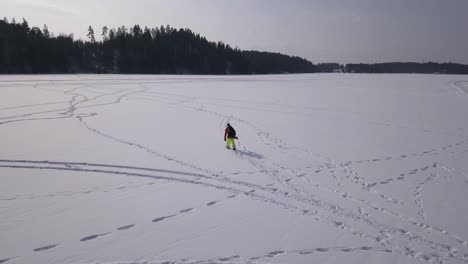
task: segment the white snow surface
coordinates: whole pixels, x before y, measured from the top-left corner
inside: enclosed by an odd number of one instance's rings
[[[0,263],[294,263],[468,263],[468,76],[418,75],[313,74],[306,75],[232,76],[74,75],[0,76]],[[223,138],[226,122],[232,123],[239,137],[237,151],[225,149]]]

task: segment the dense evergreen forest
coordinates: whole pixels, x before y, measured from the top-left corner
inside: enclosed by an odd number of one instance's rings
[[[344,71],[348,72],[359,73],[429,73],[452,74],[468,74],[468,65],[459,64],[453,63],[438,63],[430,62],[426,63],[398,62],[393,62],[391,63],[365,64],[348,64],[344,67]]]
[[[431,73],[468,74],[468,65],[449,63],[401,63],[355,64],[321,63],[316,65],[303,58],[278,53],[241,50],[220,42],[212,42],[188,29],[177,29],[167,26],[152,28],[141,28],[138,24],[129,29],[123,26],[116,29],[105,27],[98,33],[90,26],[87,33],[88,40],[75,40],[73,35],[60,34],[56,36],[45,25],[41,28],[31,27],[24,18],[20,23],[13,20],[9,22],[5,17],[0,23],[0,73],[128,73],[151,74],[262,74],[285,73],[342,72],[369,73]],[[100,35],[100,41],[96,40],[96,34]]]
[[[25,19],[20,23],[4,19],[0,24],[0,73],[131,73],[154,74],[256,74],[279,73],[306,73],[315,72],[315,65],[304,59],[276,53],[252,51],[242,51],[220,42],[212,42],[188,29],[176,29],[169,26],[162,26],[158,28],[141,28],[138,24],[128,30],[124,25],[116,29],[104,27],[100,33],[102,40],[97,42],[93,27],[88,28],[88,41],[74,40],[73,35],[62,35],[54,36],[45,25],[42,29],[31,27]]]

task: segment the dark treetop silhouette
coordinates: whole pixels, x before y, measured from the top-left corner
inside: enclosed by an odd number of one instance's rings
[[[176,29],[169,26],[162,26],[158,28],[142,28],[137,24],[128,30],[124,25],[116,29],[106,27],[102,28],[101,41],[96,41],[94,29],[90,26],[88,30],[88,41],[74,40],[73,35],[60,34],[56,36],[50,32],[45,24],[42,29],[35,27],[31,28],[25,19],[19,24],[13,19],[10,23],[6,18],[0,21],[0,73],[131,73],[154,74],[259,74],[282,73],[343,72],[370,73],[433,73],[468,74],[468,65],[449,63],[402,63],[356,64],[341,65],[337,63],[323,63],[315,65],[308,60],[298,57],[269,52],[245,51],[230,46],[221,42],[212,42],[188,29]]]
[[[304,73],[315,72],[315,65],[304,59],[276,53],[252,51],[242,51],[220,42],[212,42],[188,29],[176,29],[169,26],[156,28],[141,28],[138,24],[129,29],[123,26],[113,30],[106,27],[102,29],[102,41],[96,41],[95,33],[92,27],[88,28],[89,41],[74,40],[73,35],[66,35],[62,34],[55,36],[50,33],[46,25],[41,29],[34,27],[30,28],[27,21],[23,19],[23,23],[9,22],[5,18],[0,24],[0,73],[141,73],[152,74],[156,73],[179,74],[227,74]]]

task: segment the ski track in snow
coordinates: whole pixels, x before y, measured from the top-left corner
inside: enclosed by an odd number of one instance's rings
[[[352,175],[348,174],[346,178],[352,178],[357,179],[357,183],[362,185],[369,192],[378,194],[383,199],[395,203],[402,203],[395,199],[370,189],[374,185],[367,183],[362,177],[356,177],[357,173],[349,169],[349,165],[354,162],[348,162],[340,165],[345,168],[345,172],[350,171]],[[424,223],[419,223],[410,218],[406,218],[396,213],[389,211],[384,208],[377,208],[376,206],[372,206],[374,210],[376,210],[387,213],[393,216],[395,216],[412,224],[434,232],[438,232],[443,234],[447,234],[446,230],[430,226]],[[257,134],[265,139],[264,142],[273,142],[277,144],[272,147],[276,147],[280,149],[291,149],[291,147],[284,146],[282,140],[270,137],[270,133],[258,130]],[[403,159],[410,157],[422,157],[433,153],[437,151],[436,149],[431,149],[405,155],[405,153],[398,158]],[[272,176],[276,178],[278,174],[278,170],[266,170],[264,166],[257,164],[253,161],[249,160],[254,166],[265,171]],[[374,162],[379,162],[392,160],[394,157],[386,157],[382,159],[378,158],[360,161],[356,161],[355,163]],[[437,150],[445,150],[468,142],[468,139],[461,141],[441,147]],[[424,171],[428,170],[431,166],[426,166],[419,169],[415,169],[408,173],[410,175],[414,174],[419,170]],[[460,239],[455,235],[450,237],[466,247],[466,241]],[[228,119],[234,119],[239,122],[250,124],[240,119],[231,116],[229,117],[222,117]],[[405,250],[407,255],[413,256],[413,250]],[[207,112],[204,107],[200,107],[194,110]],[[336,163],[329,159],[334,169],[336,169]],[[289,179],[284,180],[279,183],[287,183]],[[295,192],[301,192],[296,188],[292,188]],[[437,167],[437,163],[433,163],[432,167]],[[406,235],[412,235],[407,232],[402,232]],[[366,201],[359,201],[367,204],[369,203]],[[386,184],[390,182],[380,182]],[[218,113],[210,113],[213,114],[218,115]],[[399,179],[403,176],[400,174]],[[185,100],[180,102],[186,102]],[[427,260],[425,257],[423,260]],[[450,253],[449,255],[454,255]]]
[[[62,170],[79,171],[84,172],[105,173],[109,171],[107,171],[98,169],[94,170],[77,169],[75,164],[74,167],[65,166],[61,168],[59,167],[39,167],[29,166],[7,165],[0,165],[0,167],[17,168],[23,168],[30,169],[37,168],[43,170],[45,169]],[[398,230],[394,232],[398,232],[406,236],[424,243],[437,247],[442,250],[450,247],[445,246],[436,244],[419,237],[415,236],[409,232],[404,230]],[[245,191],[237,190],[233,188],[227,188],[223,186],[219,186],[208,184],[203,184],[208,186],[222,189],[226,189],[230,191],[236,191],[243,194],[251,196],[252,195],[257,196],[257,194],[254,195],[253,192],[249,192]],[[158,178],[154,176],[142,174],[130,173],[118,171],[110,171],[110,173],[123,174],[131,176],[152,177]],[[351,229],[350,227],[339,221],[330,222],[328,223],[341,229]],[[81,241],[86,241],[95,239],[102,236],[110,234],[110,232],[95,235],[87,236],[81,239]],[[152,220],[154,222],[158,222],[170,218],[177,216],[175,213],[174,215],[159,217]],[[437,230],[425,224],[418,223],[414,222],[413,225],[430,230]],[[285,205],[281,205],[281,202],[278,202],[277,204],[291,210],[301,210],[292,206]],[[213,201],[205,205],[208,206],[218,203],[218,201]],[[362,236],[368,238],[370,238],[366,235],[355,232],[358,236]],[[443,234],[447,234],[447,231],[440,230],[439,232]],[[382,242],[381,240],[379,241],[379,237],[375,238],[372,238],[376,241]],[[162,177],[162,179],[167,180],[173,180],[175,179],[166,178]],[[301,211],[306,215],[310,213],[310,212]],[[459,242],[466,245],[466,242],[460,240]],[[197,184],[201,184],[195,181],[194,181],[190,183]],[[314,216],[317,221],[316,214],[312,214],[311,216]],[[182,180],[182,182],[191,182],[189,181]],[[271,200],[268,202],[277,203]],[[263,198],[267,201],[268,201],[268,198]],[[383,228],[389,228],[387,227],[380,227]],[[22,161],[18,163],[24,163]],[[5,161],[1,161],[2,163]],[[51,162],[52,164],[55,162]],[[234,196],[230,196],[231,198]],[[108,167],[109,165],[105,166]]]
[[[92,239],[100,235],[93,235],[95,236],[90,236],[89,239]],[[74,109],[72,109],[69,111],[70,112],[74,111]],[[71,106],[71,108],[72,108],[75,106]],[[212,205],[210,203],[207,205]]]
[[[156,223],[165,221],[169,219],[181,216],[189,213],[195,211],[203,209],[201,208],[188,208],[177,211],[177,213],[170,215],[158,217],[151,220],[151,222]],[[108,235],[112,235],[113,231],[108,232],[86,236],[79,239],[80,242],[85,242],[107,236]],[[51,245],[43,246],[32,250],[36,252],[48,250],[53,249],[61,244],[53,244]],[[115,228],[115,231],[125,231],[138,226],[135,224],[130,224]],[[237,197],[237,194],[232,196],[228,196],[225,200],[221,201],[215,201],[207,203],[204,207],[208,207],[217,204],[226,200],[231,199]]]
[[[316,254],[328,254],[340,252],[341,253],[368,252],[391,253],[389,250],[382,248],[378,248],[370,246],[346,247],[340,247],[332,246],[330,247],[321,247],[309,249],[295,250],[277,250],[268,252],[263,255],[246,257],[248,256],[234,255],[209,259],[193,259],[187,258],[174,260],[154,261],[143,261],[139,262],[131,261],[119,261],[119,263],[126,264],[170,264],[174,263],[205,264],[212,263],[210,264],[242,263],[268,263],[275,258],[283,256],[304,256]],[[430,255],[425,257],[430,258]]]
[[[463,94],[463,95],[468,96],[468,81],[456,81],[450,84],[452,85],[452,86]]]
[[[61,92],[72,97],[69,101],[62,101],[0,108],[1,111],[68,104],[68,107],[12,115],[0,118],[0,126],[10,123],[73,118],[89,131],[114,142],[144,151],[153,156],[173,162],[188,170],[196,173],[142,167],[60,161],[18,160],[0,159],[0,167],[17,169],[71,171],[85,173],[102,173],[147,178],[159,181],[178,182],[213,188],[235,194],[226,197],[227,200],[241,195],[277,206],[283,209],[310,217],[316,221],[322,222],[366,240],[378,246],[316,248],[308,250],[285,251],[281,250],[272,251],[262,256],[244,257],[237,255],[207,260],[171,260],[166,263],[182,261],[186,263],[225,263],[229,261],[245,263],[263,261],[283,255],[303,255],[339,252],[374,251],[400,254],[430,263],[442,263],[453,260],[468,263],[467,255],[452,247],[424,237],[425,232],[458,242],[460,246],[468,248],[468,242],[456,234],[450,233],[442,228],[432,226],[426,223],[427,217],[424,211],[422,196],[423,188],[437,177],[437,170],[451,170],[436,162],[381,181],[370,181],[356,171],[353,166],[404,160],[414,158],[435,157],[444,151],[452,151],[468,144],[468,138],[436,148],[392,156],[353,161],[338,161],[310,151],[289,145],[283,140],[243,119],[213,111],[193,97],[152,91],[148,94],[150,81],[138,83],[134,89],[124,89],[108,92],[95,92],[96,84],[70,84],[76,87]],[[390,184],[420,173],[431,173],[428,177],[418,184],[413,193],[415,203],[420,209],[419,215],[423,221],[417,221],[380,204],[358,198],[344,191],[320,185],[312,181],[310,173],[303,173],[297,169],[290,168],[257,153],[242,148],[234,154],[240,159],[249,163],[257,169],[256,173],[264,173],[276,181],[271,186],[264,186],[231,179],[230,175],[205,169],[148,148],[142,144],[119,138],[92,126],[85,120],[99,113],[76,114],[77,110],[92,109],[117,104],[128,98],[151,100],[215,116],[222,120],[233,121],[244,124],[255,132],[264,145],[285,154],[292,154],[312,160],[321,160],[323,165],[314,172],[329,175],[340,185],[344,182],[359,186],[361,190],[370,193],[383,202],[403,206],[403,202],[375,189],[376,186]],[[313,193],[295,180],[307,183],[317,190],[331,194],[351,202],[359,207],[359,212],[354,212],[323,200],[317,199]],[[410,225],[415,231],[407,230],[381,223],[367,212],[393,218]],[[157,224],[200,210],[201,208],[183,208],[170,215],[160,216],[147,220]],[[77,240],[85,242],[110,235],[114,232],[138,228],[137,224],[130,223],[107,232],[84,236]],[[59,250],[60,242],[31,249],[35,252]],[[214,200],[207,203],[202,207],[214,207],[226,200]],[[12,201],[28,195],[18,195],[13,197],[1,197],[2,201]],[[48,194],[43,196],[30,196],[29,199],[52,197],[58,194]],[[40,89],[51,84],[32,84],[33,88]],[[82,89],[98,95],[89,97],[81,93]],[[92,103],[102,98],[110,98],[110,102]],[[367,226],[366,232],[352,227],[361,225]],[[402,246],[409,243],[418,244],[418,248]],[[83,194],[94,192],[89,190],[70,194]],[[456,87],[465,87],[463,82],[456,82]],[[13,258],[0,259],[0,263],[7,262]],[[134,188],[144,187],[140,185]]]

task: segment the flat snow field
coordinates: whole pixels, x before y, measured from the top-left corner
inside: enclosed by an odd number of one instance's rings
[[[71,263],[428,263],[468,263],[468,76],[420,75],[311,74],[307,75],[235,76],[75,75],[0,76],[0,263],[52,264]],[[239,137],[237,151],[226,149],[223,134],[227,121],[233,125]]]

